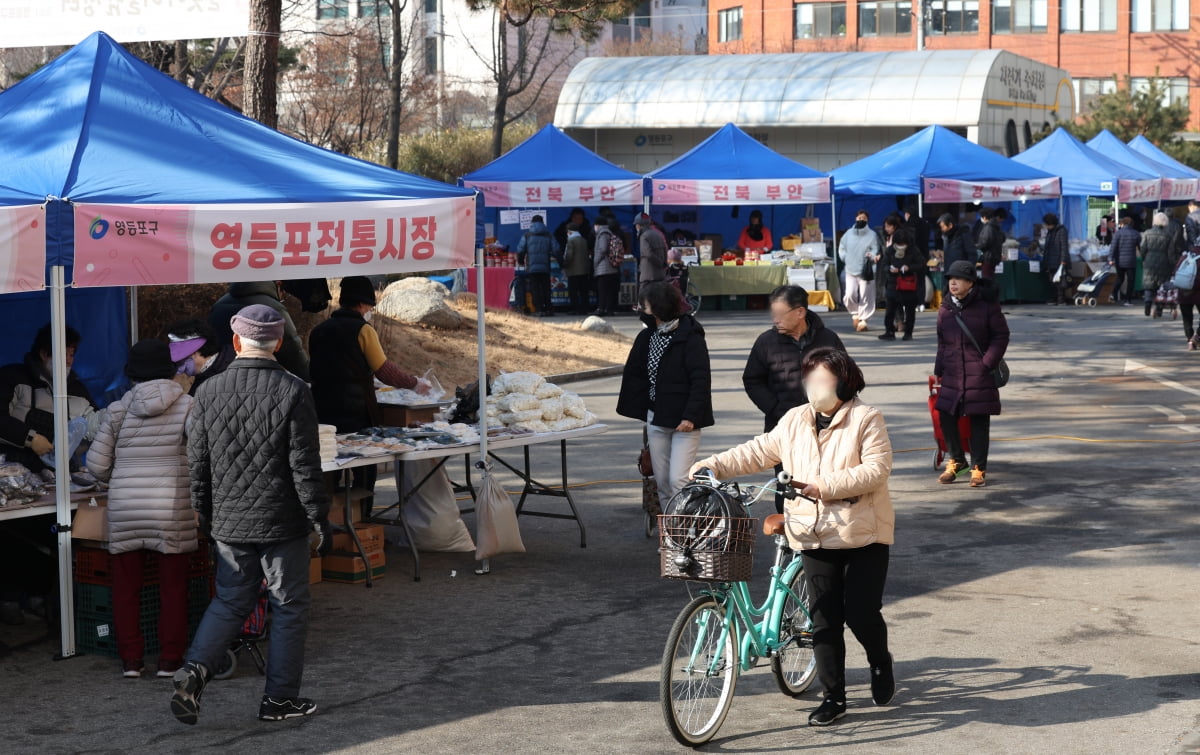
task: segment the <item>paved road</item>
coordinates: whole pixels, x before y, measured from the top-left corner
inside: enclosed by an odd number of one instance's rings
[[[921,315],[915,342],[882,344],[871,334],[850,334],[846,315],[829,316],[868,375],[866,399],[884,409],[897,453],[892,488],[899,520],[885,605],[901,688],[892,707],[871,706],[861,647],[849,643],[850,714],[836,726],[818,731],[804,725],[816,693],[796,701],[778,694],[766,668],[743,676],[732,712],[717,740],[702,749],[717,752],[873,752],[1171,753],[1200,750],[1200,603],[1200,522],[1194,478],[1200,447],[1200,354],[1185,352],[1178,323],[1146,321],[1135,309],[1011,307],[1013,383],[1004,391],[1005,413],[995,424],[989,488],[936,485],[925,385],[933,354],[932,314]],[[316,588],[305,692],[319,701],[321,714],[302,721],[266,725],[253,720],[262,680],[248,673],[208,688],[199,727],[182,727],[167,714],[168,681],[122,681],[113,661],[88,656],[51,664],[49,641],[0,660],[0,697],[6,742],[12,752],[198,751],[216,747],[269,752],[678,752],[660,720],[657,698],[658,662],[667,628],[687,597],[682,585],[659,579],[656,547],[641,534],[640,487],[629,483],[641,431],[613,415],[617,378],[578,384],[593,409],[614,426],[612,433],[574,448],[573,465],[576,492],[588,524],[589,546],[580,550],[573,522],[522,520],[528,555],[498,558],[489,577],[473,576],[469,557],[428,555],[422,583],[413,583],[406,555],[389,551],[389,573],[374,590],[325,583]],[[704,432],[703,451],[719,450],[752,435],[762,423],[740,388],[740,370],[763,314],[707,315],[719,426]],[[759,575],[771,551],[765,539],[759,542]],[[543,459],[538,467],[552,477],[554,460]]]

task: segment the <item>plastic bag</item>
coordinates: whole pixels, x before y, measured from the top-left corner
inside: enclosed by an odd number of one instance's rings
[[[535,373],[524,371],[502,373],[493,383],[493,392],[499,395],[511,393],[518,393],[535,394],[538,389],[545,381],[543,377]]]
[[[543,421],[550,422],[562,419],[563,415],[563,403],[561,399],[556,397],[543,399],[541,402],[541,418]]]
[[[541,420],[542,412],[540,408],[517,412],[506,412],[499,414],[498,418],[503,424],[508,425]]]
[[[525,393],[509,393],[499,399],[498,406],[501,412],[525,412],[541,408],[541,401],[534,395]]]
[[[516,512],[511,499],[495,475],[488,474],[483,482],[476,505],[477,510],[476,559],[481,560],[505,553],[525,553],[525,548],[521,539]]]
[[[413,486],[424,479],[424,483],[416,493],[410,492],[405,504],[404,517],[412,534],[413,544],[421,551],[456,552],[468,552],[475,549],[475,545],[465,524],[461,518],[450,478],[444,468],[433,471],[436,460],[418,460],[405,462],[403,478],[405,488],[411,491]]]
[[[571,417],[584,418],[587,413],[585,402],[579,395],[572,393],[564,393],[561,398],[564,414]]]
[[[561,396],[564,392],[562,388],[552,383],[547,382],[538,387],[534,395],[539,399],[552,398]]]

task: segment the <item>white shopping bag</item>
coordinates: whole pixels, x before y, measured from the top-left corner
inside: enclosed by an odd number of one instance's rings
[[[476,549],[476,560],[484,560],[503,553],[525,553],[525,548],[521,539],[515,508],[508,494],[495,476],[491,474],[485,474],[476,503],[477,516]]]

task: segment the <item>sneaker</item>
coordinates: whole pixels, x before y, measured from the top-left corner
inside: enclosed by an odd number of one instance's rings
[[[947,462],[945,471],[939,476],[938,481],[943,484],[951,484],[960,476],[964,474],[969,470],[965,463],[956,461],[952,459]]]
[[[1197,342],[1194,340],[1189,340],[1187,348],[1189,351],[1193,351],[1197,350]]]
[[[260,704],[259,719],[265,721],[276,721],[311,715],[316,712],[317,706],[312,700],[305,698],[275,698],[268,696],[264,696]]]
[[[809,715],[808,722],[810,726],[827,726],[832,724],[846,714],[847,707],[844,701],[840,702],[836,701],[831,698],[825,698],[821,705]]]
[[[895,684],[892,657],[889,653],[888,661],[885,665],[877,667],[871,667],[871,682],[872,698],[875,704],[882,706],[891,702],[895,693]]]
[[[141,659],[123,660],[123,677],[133,679],[140,678],[144,670],[144,661]]]
[[[858,329],[859,323],[860,322],[857,317],[852,317],[852,327],[856,330]]]
[[[977,488],[984,487],[986,484],[986,472],[977,466],[970,470],[971,472],[970,487]]]
[[[879,335],[878,338],[879,340],[888,341],[895,341],[896,337],[894,333],[885,332],[885,333]]]
[[[902,337],[901,341],[909,341],[913,340],[913,336],[912,333],[905,333]]]
[[[200,698],[208,679],[207,669],[200,663],[188,662],[175,672],[173,679],[174,691],[170,703],[171,710],[176,719],[182,723],[192,725],[197,724],[200,707]]]
[[[173,678],[175,674],[183,665],[182,659],[159,659],[156,675],[159,678]]]
[[[861,321],[856,321],[855,328],[856,332],[867,332],[869,329],[866,322],[859,320]]]

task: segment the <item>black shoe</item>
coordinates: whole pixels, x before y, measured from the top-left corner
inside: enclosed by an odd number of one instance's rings
[[[276,721],[311,715],[316,712],[317,706],[312,700],[305,698],[274,698],[265,695],[260,703],[259,719],[265,721]]]
[[[901,341],[909,341],[913,340],[913,336],[912,333],[905,333],[902,337]]]
[[[895,684],[892,657],[889,653],[888,661],[883,666],[871,668],[871,680],[872,698],[876,705],[887,705],[895,695]]]
[[[895,341],[896,337],[894,333],[886,332],[878,336],[878,340],[889,341]]]
[[[821,705],[809,715],[808,722],[810,726],[829,726],[846,714],[847,707],[844,701],[838,702],[830,698],[825,698]]]
[[[175,673],[173,679],[174,691],[170,703],[171,711],[178,721],[185,724],[192,725],[197,724],[200,707],[200,698],[208,679],[207,669],[201,664],[194,662],[188,662]]]

